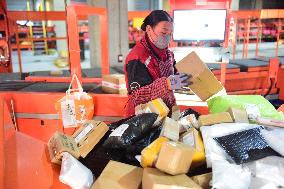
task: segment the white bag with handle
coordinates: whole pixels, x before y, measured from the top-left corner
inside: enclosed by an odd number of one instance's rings
[[[79,125],[78,124],[82,123],[87,120],[91,120],[93,117],[94,111],[94,107],[93,98],[85,92],[83,92],[83,89],[80,82],[77,77],[76,74],[74,74],[71,81],[70,85],[67,91],[65,96],[56,102],[55,107],[59,114],[61,120],[62,120],[64,128],[76,127]],[[77,88],[75,89],[71,89],[73,82],[77,82]]]

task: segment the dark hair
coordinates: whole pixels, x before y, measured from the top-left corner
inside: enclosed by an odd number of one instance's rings
[[[171,17],[166,11],[162,10],[155,10],[151,12],[144,20],[142,26],[141,24],[141,29],[144,31],[146,31],[146,26],[149,25],[152,27],[156,26],[159,22],[164,21],[173,22],[173,19]]]

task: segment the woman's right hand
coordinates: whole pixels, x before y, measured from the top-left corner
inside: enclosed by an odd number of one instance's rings
[[[192,84],[192,81],[189,81],[190,77],[191,78],[193,77],[189,74],[179,74],[177,75],[170,75],[167,79],[168,89],[171,90],[182,89],[180,88],[186,87]]]

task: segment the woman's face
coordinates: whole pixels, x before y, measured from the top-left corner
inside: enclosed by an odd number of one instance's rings
[[[171,22],[166,21],[162,21],[152,28],[149,24],[146,28],[146,31],[151,41],[157,48],[162,49],[168,47],[170,41],[172,36],[173,30],[173,23]]]

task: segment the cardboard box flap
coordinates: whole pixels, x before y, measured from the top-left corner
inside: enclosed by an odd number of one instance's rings
[[[102,183],[103,180],[107,181],[106,183],[118,186],[125,189],[137,189],[140,187],[142,178],[143,171],[142,168],[122,163],[114,161],[110,161],[105,168],[101,174],[98,180],[98,181],[102,181],[100,185],[104,186],[103,181]]]
[[[157,188],[170,189],[174,189],[172,188],[179,189],[201,189],[201,187],[197,184],[194,181],[184,174],[173,176],[168,175],[156,169],[152,168],[145,168],[143,173],[142,186],[143,189],[153,189]]]
[[[177,69],[180,73],[184,73],[191,74],[194,79],[196,77],[206,69],[208,69],[207,65],[203,63],[203,62],[197,54],[194,51],[192,52],[186,56],[175,65]]]
[[[125,84],[125,76],[122,74],[111,74],[107,75],[103,75],[103,81],[109,82],[117,84]]]

